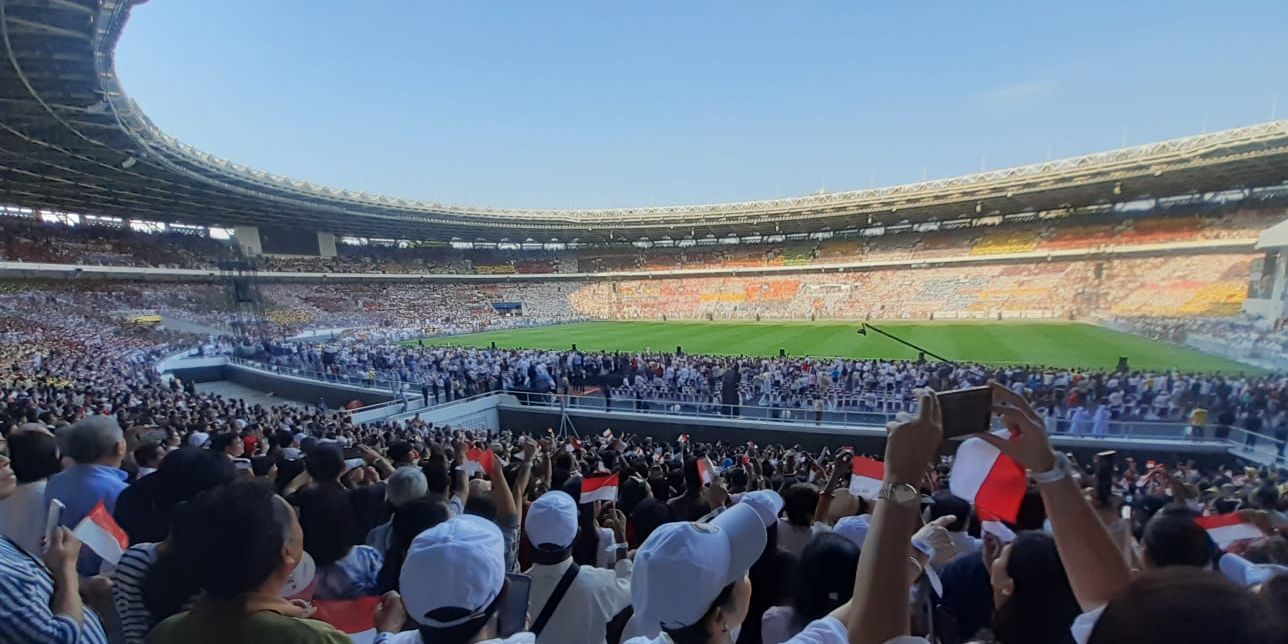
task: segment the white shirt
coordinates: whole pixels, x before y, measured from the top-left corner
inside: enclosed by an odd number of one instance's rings
[[[611,570],[583,565],[537,640],[538,644],[601,644],[606,641],[606,627],[613,617],[630,605],[630,593],[633,562],[624,558]],[[528,609],[530,620],[537,618],[564,574],[573,563],[571,557],[563,562],[552,565],[534,565],[525,573],[532,578]]]
[[[46,480],[42,480],[17,485],[13,494],[0,502],[0,533],[9,538],[29,553],[38,556],[41,551],[40,543],[42,539],[47,509],[45,498]]]

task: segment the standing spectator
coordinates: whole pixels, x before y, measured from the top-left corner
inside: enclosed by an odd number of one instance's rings
[[[526,572],[532,579],[528,610],[538,644],[604,644],[607,624],[619,613],[630,605],[630,585],[632,562],[625,558],[625,548],[617,548],[618,558],[613,570],[586,565],[578,566],[572,561],[572,546],[578,534],[579,513],[576,502],[565,492],[557,490],[545,493],[531,505],[526,518],[525,533],[528,542],[533,548],[533,566]]]
[[[354,544],[356,518],[344,490],[330,485],[317,485],[291,496],[291,502],[298,510],[299,521],[304,533],[304,550],[312,556],[317,567],[317,584],[314,597],[318,599],[350,599],[375,594],[378,575],[383,562],[380,552],[370,546]]]
[[[67,433],[68,456],[76,463],[66,470],[50,478],[46,488],[46,500],[57,499],[66,506],[61,525],[74,527],[102,501],[109,513],[114,511],[117,498],[126,487],[127,473],[119,468],[127,450],[122,430],[114,417],[107,416],[92,416],[75,423]],[[83,576],[93,576],[99,572],[101,559],[87,548],[81,555],[78,570]]]
[[[792,585],[791,605],[774,607],[766,611],[762,619],[762,641],[766,644],[780,644],[801,631],[810,623],[825,616],[850,600],[861,549],[846,537],[832,533],[820,533],[813,538],[803,551]]]
[[[17,484],[12,494],[0,501],[0,535],[7,536],[29,553],[40,553],[47,508],[45,493],[47,479],[60,471],[61,467],[56,438],[44,429],[20,429],[13,432],[8,439],[12,468]]]

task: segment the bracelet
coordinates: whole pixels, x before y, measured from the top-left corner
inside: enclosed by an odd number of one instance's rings
[[[1072,469],[1072,465],[1067,456],[1062,453],[1056,452],[1053,467],[1049,470],[1042,472],[1033,472],[1032,476],[1038,484],[1050,484],[1065,479],[1069,477]]]
[[[909,560],[917,570],[919,576],[925,572],[925,568],[913,555],[908,555]]]

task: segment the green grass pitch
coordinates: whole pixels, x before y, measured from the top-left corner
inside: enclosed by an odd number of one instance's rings
[[[583,351],[674,351],[678,344],[686,353],[775,356],[781,347],[791,356],[840,357],[879,359],[916,359],[916,352],[870,331],[866,337],[857,334],[858,323],[764,322],[589,322],[537,328],[519,329],[426,339],[425,344],[487,347],[492,342],[503,348],[569,349],[575,343]],[[1133,369],[1258,373],[1258,369],[1204,353],[1087,324],[1046,322],[1034,323],[931,323],[877,322],[877,327],[953,360],[971,362],[1050,365],[1059,367],[1114,368],[1119,356],[1128,356]]]

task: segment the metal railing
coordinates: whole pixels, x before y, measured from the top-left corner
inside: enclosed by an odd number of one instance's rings
[[[723,418],[771,423],[785,427],[836,426],[882,428],[895,418],[896,411],[882,411],[852,407],[825,407],[821,412],[813,408],[748,404],[732,406],[709,402],[615,396],[542,393],[514,390],[494,390],[451,399],[442,391],[431,395],[427,406],[417,386],[405,381],[339,375],[249,360],[229,356],[230,363],[275,373],[387,392],[395,399],[352,410],[358,413],[406,407],[390,414],[406,417],[425,411],[501,394],[512,394],[524,405],[553,408],[564,406],[570,411],[627,412],[711,419]],[[1156,441],[1181,441],[1195,443],[1225,444],[1230,454],[1265,465],[1288,467],[1284,455],[1286,442],[1236,427],[1196,426],[1185,423],[1150,421],[1112,421],[1101,427],[1088,423],[1075,426],[1070,420],[1050,418],[1046,428],[1053,438]]]

